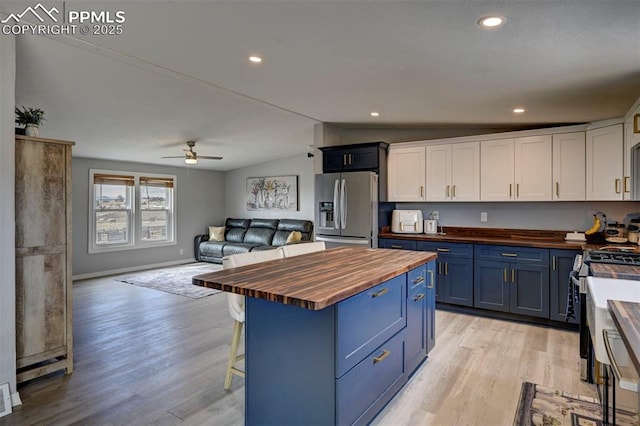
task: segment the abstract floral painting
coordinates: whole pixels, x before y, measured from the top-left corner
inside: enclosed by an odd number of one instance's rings
[[[297,176],[274,176],[272,177],[255,177],[247,178],[247,210],[251,211],[262,210],[269,210],[298,211],[298,193]]]

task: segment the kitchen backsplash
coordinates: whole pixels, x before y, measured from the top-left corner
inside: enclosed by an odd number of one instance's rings
[[[426,220],[433,211],[439,211],[440,225],[445,226],[501,228],[579,231],[583,231],[591,227],[593,223],[593,215],[597,210],[606,214],[608,221],[623,222],[627,223],[631,217],[640,217],[640,202],[567,202],[545,203],[536,202],[486,203],[380,203],[379,221],[381,226],[388,226],[390,222],[390,217],[392,209],[421,209]],[[487,215],[487,222],[481,222],[481,215],[485,211]]]

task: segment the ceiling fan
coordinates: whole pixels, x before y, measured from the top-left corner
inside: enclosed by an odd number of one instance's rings
[[[193,149],[196,143],[195,141],[187,141],[186,143],[189,149],[182,149],[185,153],[184,156],[165,156],[161,158],[184,158],[186,164],[192,165],[197,164],[199,158],[200,159],[222,160],[224,157],[214,156],[210,156],[198,155]]]

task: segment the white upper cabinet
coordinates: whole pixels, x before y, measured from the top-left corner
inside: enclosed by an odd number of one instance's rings
[[[416,147],[394,148],[389,148],[388,159],[388,201],[405,202],[418,202],[426,200],[425,193],[425,147]]]
[[[585,148],[585,132],[572,132],[574,133],[557,134],[553,135],[552,143],[553,145],[553,201],[585,201],[585,172],[586,168],[585,157],[586,153]]]
[[[552,201],[552,135],[544,135],[542,136],[536,136],[516,138],[514,146],[515,200],[520,201]]]
[[[544,135],[509,139],[483,141],[481,145],[481,201],[552,201],[552,139],[550,135]]]
[[[623,124],[614,125],[586,131],[586,200],[622,200],[624,191],[623,172]]]
[[[500,139],[502,140],[483,141],[480,148],[481,158],[481,201],[510,201],[514,199],[514,139]]]
[[[427,179],[426,183],[427,193],[427,201],[480,201],[480,150],[478,141],[468,143],[458,143],[428,146],[426,151],[427,167]]]
[[[427,201],[451,201],[451,144],[426,146],[426,197]]]

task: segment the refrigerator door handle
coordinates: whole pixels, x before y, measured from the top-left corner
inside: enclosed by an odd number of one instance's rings
[[[347,211],[347,196],[346,179],[342,179],[341,185],[340,206],[341,229],[346,229]]]
[[[336,179],[334,185],[333,199],[334,219],[334,229],[339,229],[339,217],[340,212],[339,205],[339,179]]]
[[[320,241],[332,243],[336,243],[353,244],[370,246],[370,240],[362,238],[363,239],[347,238],[334,237],[320,236],[316,236],[314,241]]]

